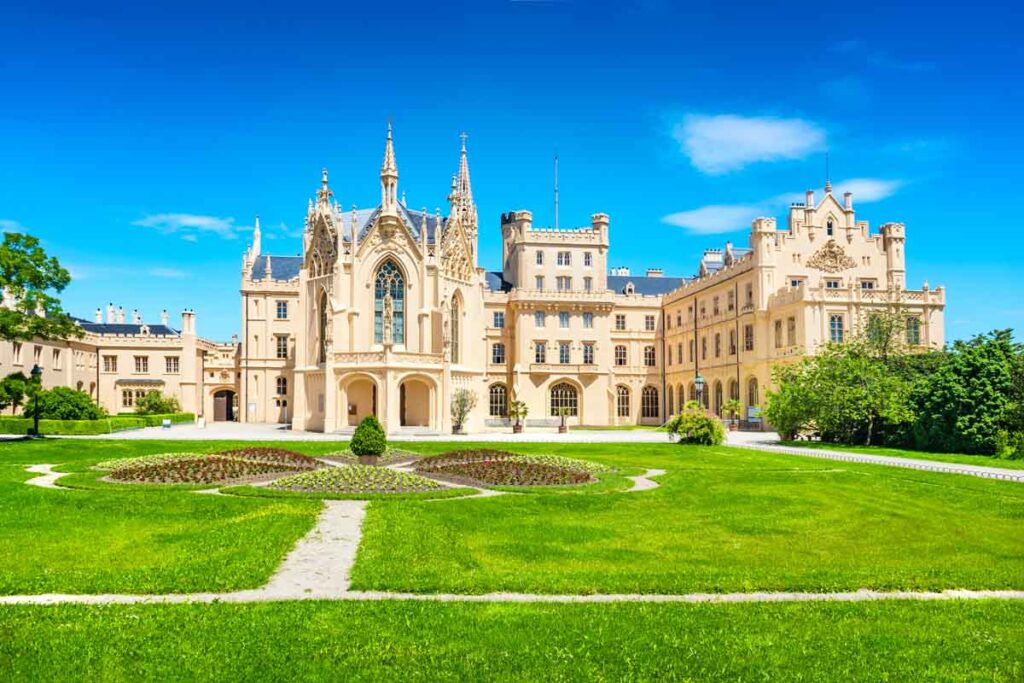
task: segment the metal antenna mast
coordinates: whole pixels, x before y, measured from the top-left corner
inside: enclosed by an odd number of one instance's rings
[[[559,204],[558,181],[558,156],[556,152],[554,159],[554,228],[557,232],[559,225]]]

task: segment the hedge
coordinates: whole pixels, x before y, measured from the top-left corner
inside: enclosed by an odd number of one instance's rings
[[[92,435],[105,434],[150,426],[159,426],[166,417],[174,423],[189,422],[195,419],[191,413],[179,413],[170,415],[120,416],[90,420],[63,420],[39,419],[40,434],[47,435]],[[32,431],[33,423],[32,418],[14,417],[2,417],[0,421],[0,433],[8,434],[27,435]]]

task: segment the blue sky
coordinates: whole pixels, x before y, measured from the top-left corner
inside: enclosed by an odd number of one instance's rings
[[[459,131],[468,131],[471,167],[481,223],[481,265],[500,268],[499,213],[528,207],[541,225],[552,222],[552,157],[560,155],[560,224],[586,224],[597,210],[612,215],[612,263],[691,276],[703,248],[745,242],[751,216],[784,214],[790,195],[823,186],[826,149],[834,183],[852,185],[860,219],[907,223],[908,283],[948,286],[947,335],[951,340],[995,328],[1024,326],[1024,298],[1018,293],[1019,220],[1014,218],[1023,178],[1020,124],[1024,54],[1018,32],[1021,16],[1010,4],[972,3],[968,9],[894,3],[829,4],[705,3],[692,7],[660,0],[610,2],[480,1],[435,3],[199,3],[71,5],[5,2],[0,43],[0,227],[38,234],[76,277],[63,299],[71,312],[87,317],[110,300],[155,321],[161,309],[196,308],[202,335],[226,340],[239,326],[239,266],[256,214],[262,219],[265,252],[296,254],[305,208],[325,165],[341,205],[372,206],[379,200],[378,176],[386,119],[393,117],[400,182],[411,208],[443,206],[458,159]]]

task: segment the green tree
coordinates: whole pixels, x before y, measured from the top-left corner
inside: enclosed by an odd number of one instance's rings
[[[725,439],[725,431],[721,421],[708,413],[698,401],[688,401],[679,414],[670,419],[666,425],[669,434],[677,436],[679,444],[712,445],[721,445]]]
[[[27,392],[27,385],[31,380],[21,372],[15,372],[0,380],[0,410],[4,409],[10,406],[12,410],[12,415],[16,413],[18,407],[22,405]]]
[[[152,390],[136,402],[136,413],[148,415],[160,415],[180,412],[180,405],[176,398],[172,397],[165,397],[160,391]]]
[[[62,339],[81,336],[82,330],[61,307],[60,301],[54,294],[63,291],[70,282],[70,274],[63,268],[55,257],[49,257],[41,247],[37,238],[24,234],[7,232],[0,247],[0,290],[6,293],[12,303],[6,307],[0,308],[0,339],[9,341],[39,339]]]
[[[31,403],[31,411],[34,415],[36,401],[38,401],[40,419],[83,420],[93,420],[104,417],[104,412],[96,405],[88,394],[66,387],[57,387],[38,391],[38,395]]]
[[[464,425],[465,421],[472,409],[477,404],[477,395],[469,389],[457,389],[453,394],[451,402],[451,413],[454,431],[461,431]]]
[[[913,399],[919,416],[913,431],[915,447],[926,450],[994,455],[999,448],[1000,432],[1008,431],[1020,417],[1015,395],[1019,388],[1020,378],[1014,378],[1020,367],[1020,346],[1013,343],[1011,330],[1000,330],[965,341],[957,341],[941,366],[915,388]]]

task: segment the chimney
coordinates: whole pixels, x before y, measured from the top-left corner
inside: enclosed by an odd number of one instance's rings
[[[181,335],[195,335],[195,314],[193,310],[189,309],[186,309],[182,312]]]
[[[845,209],[849,210],[853,210],[852,196],[852,192],[844,192],[844,205]]]
[[[165,308],[161,313],[160,319],[162,325],[166,326],[169,320],[169,316],[168,312]]]
[[[103,321],[103,315],[102,310],[101,308],[97,308],[95,314],[95,322],[98,323],[102,323]]]
[[[231,343],[233,347],[237,347],[238,343],[238,335],[236,334],[232,334],[231,339]]]
[[[107,309],[107,323],[112,324],[116,323],[116,310],[113,304],[109,302]]]
[[[814,190],[807,190],[806,192],[805,207],[814,207]]]
[[[660,268],[648,268],[646,272],[646,277],[663,277],[663,270]]]
[[[134,309],[132,313],[132,320],[133,324],[142,325],[142,317],[138,309]]]

